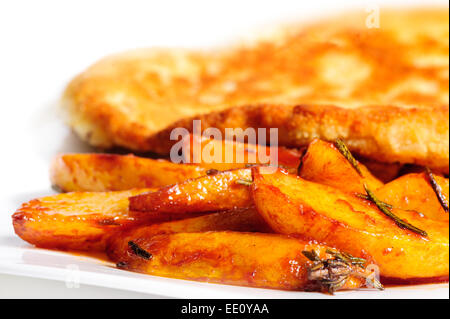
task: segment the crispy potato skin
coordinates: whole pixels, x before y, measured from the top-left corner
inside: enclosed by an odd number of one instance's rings
[[[52,183],[64,191],[115,191],[126,190],[134,188],[151,188],[164,186],[181,182],[187,179],[199,177],[206,174],[207,169],[194,165],[182,165],[176,164],[163,160],[156,160],[129,155],[99,154],[65,154],[56,157],[53,161],[51,166],[50,173]]]
[[[122,257],[124,252],[128,250],[128,242],[132,241],[148,239],[156,235],[175,233],[207,232],[208,231],[222,231],[226,230],[230,231],[272,233],[273,232],[258,213],[254,207],[246,209],[241,209],[215,213],[197,217],[174,221],[143,226],[122,231],[116,235],[109,238],[107,245],[107,253],[111,260],[118,262]]]
[[[249,45],[212,53],[154,49],[132,51],[103,59],[78,76],[69,84],[63,98],[63,105],[69,115],[69,123],[82,138],[97,146],[107,147],[118,145],[137,150],[168,152],[170,140],[166,134],[156,134],[168,127],[188,127],[186,122],[173,123],[188,117],[207,114],[208,123],[202,122],[203,127],[279,128],[280,145],[291,147],[305,145],[317,137],[331,141],[338,137],[343,137],[351,150],[376,160],[390,162],[415,163],[448,170],[449,155],[448,122],[448,9],[426,10],[421,8],[416,10],[383,11],[383,27],[377,30],[365,28],[365,14],[331,19],[308,26],[290,27],[271,39],[265,39]],[[254,105],[230,111],[229,107]],[[268,103],[263,107],[257,107],[257,103]]]
[[[431,219],[440,220],[448,222],[449,220],[449,214],[444,211],[428,179],[424,173],[411,173],[403,176],[387,184],[376,191],[376,195],[385,202],[390,204],[399,209],[416,211],[421,213]],[[440,185],[444,195],[449,200],[449,180],[440,176],[435,176],[436,182]]]
[[[243,179],[251,180],[251,169],[237,169],[206,176],[162,188],[155,192],[148,193],[130,197],[130,209],[135,215],[142,211],[145,214],[152,212],[182,214],[198,212],[208,212],[238,208],[243,208],[252,206],[252,202],[249,187],[245,185],[238,184],[236,180]]]
[[[310,181],[338,188],[343,191],[351,193],[365,193],[364,184],[367,184],[370,189],[375,190],[385,185],[372,175],[368,169],[363,165],[359,163],[358,165],[362,173],[362,177],[350,163],[339,151],[333,144],[317,139],[311,143],[302,159],[302,163],[299,174],[302,178]]]
[[[449,232],[448,223],[429,219],[414,212],[404,211],[397,209],[393,210],[394,214],[408,221],[415,226],[424,230],[429,234],[426,238],[407,230],[399,228],[394,222],[383,214],[371,203],[334,188],[304,180],[299,177],[289,175],[280,170],[274,174],[264,174],[264,168],[253,168],[253,175],[254,181],[252,187],[253,196],[257,209],[274,231],[280,233],[290,235],[298,235],[330,245],[354,255],[369,259],[378,265],[382,276],[407,280],[440,277],[448,277],[449,267]]]
[[[295,173],[299,165],[302,152],[295,149],[290,149],[283,147],[271,147],[255,144],[242,143],[229,140],[218,140],[201,137],[190,134],[189,138],[184,138],[184,144],[189,153],[184,157],[184,161],[188,163],[194,163],[210,169],[216,169],[221,171],[234,169],[245,168],[247,164],[276,164]],[[238,156],[237,154],[243,154]]]
[[[13,226],[16,234],[24,240],[38,247],[66,250],[99,251],[103,251],[108,237],[125,228],[145,224],[170,220],[177,218],[168,214],[155,214],[138,218],[131,216],[128,210],[128,197],[150,191],[150,189],[142,189],[117,192],[73,193],[61,194],[33,200],[22,205],[12,216]]]
[[[183,233],[159,235],[147,238],[136,238],[135,243],[153,255],[151,259],[147,260],[135,255],[129,248],[125,250],[121,249],[117,252],[122,268],[152,275],[225,284],[292,290],[307,290],[320,289],[315,284],[307,279],[307,269],[312,263],[302,254],[303,250],[315,250],[322,259],[331,257],[325,253],[326,247],[316,244],[303,242],[296,239],[270,234],[226,232],[207,232],[205,233]],[[351,277],[343,288],[348,289],[361,287],[363,283],[360,278]]]

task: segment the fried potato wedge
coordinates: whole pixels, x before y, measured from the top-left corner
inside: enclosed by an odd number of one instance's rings
[[[128,210],[128,197],[149,191],[152,189],[142,189],[117,192],[69,193],[35,199],[23,204],[12,216],[15,233],[24,240],[38,247],[68,250],[103,251],[108,237],[113,235],[118,231],[128,227],[140,225],[145,223],[160,222],[177,218],[168,214],[153,214],[140,219],[132,216]]]
[[[259,214],[254,207],[246,209],[241,209],[215,213],[197,217],[144,226],[125,230],[114,236],[109,238],[107,245],[107,253],[111,260],[116,261],[123,257],[123,252],[127,251],[129,241],[148,239],[156,235],[175,233],[183,233],[214,231],[221,231],[225,230],[243,232],[254,232],[269,233],[273,232],[268,226]]]
[[[374,177],[366,167],[360,163],[357,163],[361,174],[357,171],[336,146],[330,143],[317,139],[309,144],[305,154],[302,159],[302,164],[299,170],[299,176],[307,180],[318,183],[338,188],[343,191],[353,193],[365,193],[364,184],[367,184],[370,189],[378,189],[384,185],[381,181]]]
[[[189,213],[209,212],[239,208],[243,208],[252,206],[252,201],[248,185],[241,184],[241,182],[251,181],[251,170],[248,168],[213,173],[215,174],[205,176],[170,186],[164,187],[155,192],[146,193],[130,197],[130,208],[136,216],[141,212],[147,214],[151,212],[164,213],[184,214]]]
[[[228,140],[216,140],[190,134],[183,142],[184,148],[189,151],[184,156],[184,162],[198,164],[204,167],[223,171],[233,169],[244,168],[249,164],[265,164],[278,165],[295,173],[299,165],[302,152],[295,149],[290,149],[283,147],[267,146],[244,143]]]
[[[165,186],[181,182],[187,179],[199,177],[206,174],[207,169],[194,165],[183,165],[175,164],[165,160],[157,160],[129,155],[97,154],[64,154],[55,158],[52,163],[50,173],[52,183],[64,191],[113,191],[126,190],[134,188],[149,188]]]
[[[445,221],[449,222],[449,215],[443,208],[427,177],[424,173],[417,174],[413,173],[401,177],[387,184],[383,187],[376,191],[378,198],[383,201],[390,204],[399,209],[417,211],[432,219]],[[435,179],[441,188],[443,196],[447,199],[447,204],[449,197],[449,180],[440,176],[435,175]]]
[[[286,174],[281,170],[273,174],[264,174],[264,167],[254,167],[252,172],[254,180],[252,186],[253,198],[258,211],[275,232],[288,235],[299,235],[338,248],[351,254],[371,260],[379,266],[381,275],[385,277],[396,278],[409,282],[420,281],[424,279],[435,280],[444,278],[448,279],[449,269],[449,225],[445,222],[432,220],[414,212],[392,209],[394,214],[415,226],[427,232],[428,237],[424,237],[409,230],[401,228],[391,219],[385,215],[372,203],[332,187],[307,181],[299,177]]]
[[[185,233],[158,235],[152,237],[136,238],[132,247],[121,248],[115,253],[119,258],[118,266],[123,269],[159,276],[226,284],[292,290],[320,290],[318,283],[308,280],[308,269],[312,264],[301,252],[307,250],[315,250],[321,258],[331,258],[326,252],[327,247],[273,234],[246,233],[230,232],[207,232],[205,233]],[[342,288],[346,289],[359,288],[364,284],[363,280],[359,277],[350,276]],[[139,254],[136,248],[145,254]]]

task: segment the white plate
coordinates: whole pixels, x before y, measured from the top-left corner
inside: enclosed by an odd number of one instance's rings
[[[240,35],[242,31],[252,29],[267,22],[293,17],[306,18],[323,13],[326,7],[326,14],[360,5],[361,1],[347,1],[347,5],[333,1],[309,2],[279,0],[276,4],[257,1],[258,14],[255,14],[255,3],[228,0],[227,5],[211,5],[210,1],[185,5],[161,2],[157,8],[149,2],[113,4],[109,1],[92,3],[68,2],[51,1],[29,2],[23,11],[24,5],[18,2],[0,2],[0,30],[10,30],[2,34],[2,57],[0,61],[0,112],[1,160],[0,192],[0,274],[5,274],[64,281],[68,286],[85,285],[106,287],[144,293],[153,296],[189,298],[330,298],[322,294],[247,288],[194,282],[148,276],[117,270],[111,264],[87,257],[76,256],[66,253],[33,248],[14,235],[10,216],[23,202],[52,193],[48,179],[48,165],[54,155],[61,152],[85,152],[91,150],[70,133],[57,116],[57,100],[66,82],[78,72],[105,54],[130,48],[147,46],[208,45]],[[383,292],[371,291],[357,291],[338,293],[334,298],[449,298],[449,288],[447,284],[391,288]],[[133,14],[125,14],[127,8],[134,8]],[[447,5],[447,1],[433,1]],[[1,289],[8,289],[0,282]]]

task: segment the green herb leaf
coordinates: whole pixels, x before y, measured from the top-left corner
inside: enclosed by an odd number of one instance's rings
[[[439,184],[437,182],[431,170],[427,167],[426,169],[426,173],[430,182],[431,185],[439,201],[445,212],[449,213],[449,205],[448,201],[443,193],[441,188]]]
[[[371,201],[370,197],[368,195],[364,194],[357,193],[356,196],[362,199],[368,200]],[[386,203],[382,201],[379,202],[388,208],[391,209],[393,209],[393,206],[390,204]]]
[[[418,228],[412,225],[406,221],[400,218],[390,211],[390,209],[384,205],[381,201],[377,199],[374,193],[369,189],[368,189],[367,185],[364,185],[364,187],[370,200],[377,206],[380,211],[393,220],[400,228],[407,229],[416,233],[422,236],[427,237],[428,235],[425,231]]]
[[[307,258],[312,261],[316,262],[316,261],[320,262],[321,260],[320,258],[315,250],[310,250],[312,251],[302,251],[302,254]]]
[[[335,140],[334,144],[339,151],[347,160],[353,167],[361,177],[363,177],[362,172],[359,166],[357,161],[353,156],[350,151],[347,147],[345,143],[339,138]]]
[[[342,261],[347,264],[351,265],[360,266],[364,265],[366,262],[366,260],[362,258],[355,257],[347,253],[343,252],[342,253],[340,252],[329,249],[326,250],[327,253],[332,255],[337,259]]]

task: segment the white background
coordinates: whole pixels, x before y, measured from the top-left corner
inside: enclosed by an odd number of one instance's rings
[[[28,246],[13,235],[10,216],[21,202],[50,193],[48,178],[48,167],[50,159],[58,152],[85,151],[90,149],[74,137],[58,118],[56,109],[61,91],[70,79],[89,65],[106,54],[133,48],[159,46],[192,47],[204,47],[223,44],[241,38],[260,28],[279,22],[300,21],[348,10],[363,10],[371,5],[409,6],[437,4],[448,6],[448,1],[278,1],[109,1],[0,1],[0,135],[1,139],[0,174],[0,247],[7,247],[12,254]],[[101,297],[146,296],[135,293],[87,286],[74,292],[58,293],[62,286],[54,282],[0,275],[0,297],[55,297]],[[5,262],[9,255],[2,254],[0,262]]]

